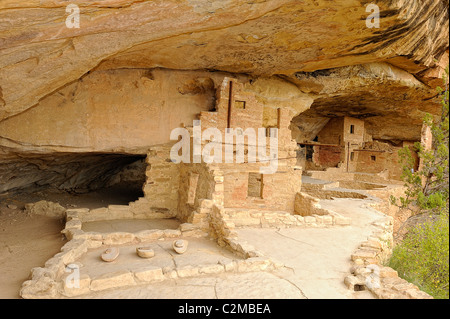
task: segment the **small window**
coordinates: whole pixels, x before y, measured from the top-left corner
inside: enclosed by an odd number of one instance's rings
[[[246,103],[247,102],[243,101],[236,100],[235,103],[235,105],[234,105],[236,109],[245,109],[246,107]]]
[[[376,156],[373,156],[372,154],[371,159],[372,161],[376,161]]]
[[[350,155],[350,160],[353,161],[354,161],[354,152],[351,152]]]
[[[354,125],[350,125],[350,134],[354,134],[354,127],[355,129]]]
[[[308,161],[312,161],[313,157],[314,151],[313,145],[306,145],[306,160]]]

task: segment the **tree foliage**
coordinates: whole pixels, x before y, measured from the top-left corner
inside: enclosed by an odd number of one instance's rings
[[[408,219],[415,219],[416,225],[410,228],[405,238],[394,249],[388,265],[397,270],[400,276],[416,285],[431,295],[436,298],[449,298],[449,161],[449,116],[448,66],[444,80],[446,89],[438,88],[441,99],[442,111],[440,117],[436,118],[427,113],[423,122],[431,129],[432,139],[432,147],[428,150],[420,143],[414,144],[422,164],[417,171],[413,171],[415,160],[409,148],[405,147],[399,153],[403,166],[403,178],[406,187],[405,196],[399,198],[391,197],[391,202],[403,208],[413,209],[413,216]]]
[[[437,119],[428,113],[425,115],[423,123],[431,129],[432,139],[432,147],[428,150],[421,142],[416,142],[414,146],[416,152],[422,164],[419,170],[414,170],[415,160],[409,147],[405,147],[399,151],[400,160],[402,164],[402,178],[405,182],[406,190],[404,196],[398,198],[391,196],[391,202],[403,208],[415,208],[415,213],[422,213],[426,212],[439,213],[446,207],[448,212],[449,194],[449,105],[448,101],[449,97],[448,82],[448,66],[444,78],[446,85],[445,90],[439,87],[438,91],[441,98],[441,114]]]
[[[436,298],[449,299],[449,214],[441,214],[433,219],[429,219],[424,223],[418,224],[410,230],[407,237],[398,245],[394,249],[388,265],[399,272],[399,276],[415,284],[422,290]]]

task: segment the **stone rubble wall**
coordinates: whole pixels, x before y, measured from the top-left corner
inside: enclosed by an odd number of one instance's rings
[[[295,215],[282,211],[266,211],[247,209],[235,209],[225,208],[219,205],[214,205],[211,210],[210,219],[211,231],[210,236],[216,239],[220,246],[225,246],[236,253],[244,257],[260,256],[262,254],[255,250],[254,247],[245,242],[239,241],[237,235],[236,228],[241,227],[259,227],[263,228],[276,227],[319,227],[342,226],[350,225],[351,219],[330,211],[330,215],[321,216],[317,215],[305,216]]]
[[[179,181],[180,179],[180,173],[179,164],[172,162],[170,158],[170,150],[172,146],[172,142],[166,144],[152,147],[148,152],[146,161],[148,165],[146,171],[146,181],[143,188],[144,197],[148,202],[149,206],[151,205],[154,210],[166,211],[173,215],[177,215]]]
[[[33,203],[29,203],[25,205],[25,210],[24,212],[29,215],[38,215],[50,217],[55,218],[64,218],[66,209],[58,203],[56,203],[44,200],[43,200]]]
[[[392,252],[393,242],[393,217],[387,216],[371,224],[377,228],[358,248],[351,256],[352,266],[350,270],[351,274],[345,277],[344,282],[349,289],[354,291],[363,290],[369,290],[377,299],[433,299],[433,297],[422,291],[415,285],[399,277],[398,272],[391,268],[384,265],[389,259]]]
[[[91,249],[110,246],[145,243],[163,239],[190,237],[204,237],[208,236],[203,224],[182,223],[178,229],[155,230],[144,230],[136,233],[120,232],[105,233],[87,232],[82,231],[82,223],[87,221],[138,218],[162,218],[161,214],[149,212],[133,214],[132,206],[112,205],[107,209],[100,209],[89,211],[89,209],[67,209],[66,214],[66,228],[62,231],[70,241],[62,247],[60,252],[46,262],[44,266],[33,268],[31,272],[31,278],[23,283],[20,294],[25,299],[46,298],[55,298],[74,297],[96,291],[137,285],[166,280],[229,272],[241,272],[270,271],[284,266],[281,263],[274,261],[255,250],[253,246],[238,240],[236,234],[225,233],[221,236],[228,236],[227,243],[240,259],[234,259],[225,263],[189,266],[168,269],[149,266],[141,269],[121,271],[106,274],[93,278],[86,274],[82,274],[79,283],[79,288],[74,288],[67,284],[67,278],[70,274],[66,273],[66,267],[71,264],[77,264],[77,260]],[[201,207],[215,212],[217,209],[212,200],[203,200]],[[211,219],[210,214],[202,211],[203,214],[207,214],[207,220]],[[219,241],[219,246],[224,246],[223,242]],[[227,226],[221,227],[223,233]],[[204,221],[204,217],[200,217],[200,221]],[[194,222],[197,216],[193,215]]]
[[[150,265],[139,269],[118,271],[101,275],[97,277],[91,277],[87,274],[81,274],[78,287],[71,287],[70,280],[66,280],[70,274],[66,272],[66,266],[73,264],[77,265],[77,260],[98,244],[93,238],[74,239],[65,244],[60,252],[46,262],[44,266],[33,268],[31,272],[31,279],[24,282],[19,295],[26,299],[40,299],[74,297],[97,291],[115,288],[120,288],[172,279],[192,277],[230,272],[240,272],[270,271],[284,266],[264,256],[256,256],[243,259],[235,259],[216,264],[190,265],[178,268],[155,267]],[[166,230],[152,232],[151,238],[155,240],[163,236],[176,238],[180,237],[178,231],[167,234]],[[146,236],[145,240],[141,237],[135,236],[134,243],[147,242],[150,237]],[[186,235],[189,231],[181,231],[181,236]],[[124,244],[121,239],[116,244]]]
[[[96,213],[97,210],[90,211],[87,209],[69,209],[66,213],[66,224],[62,233],[70,240],[77,240],[81,239],[88,240],[89,248],[97,248],[103,245],[119,245],[163,238],[172,238],[182,236],[187,236],[204,237],[209,235],[197,226],[186,223],[180,225],[178,229],[172,229],[160,230],[156,229],[150,230],[145,230],[134,233],[124,232],[112,232],[108,233],[90,232],[86,232],[82,230],[82,226],[83,222],[106,220],[131,219],[141,219],[172,218],[169,216],[162,216],[156,213],[143,215],[136,214],[132,214],[131,208],[127,210],[128,206],[120,205],[109,205],[115,208],[120,207],[120,210],[115,210],[116,214],[108,210],[101,209],[100,213]]]
[[[249,244],[245,241],[239,240],[237,233],[235,229],[236,228],[235,224],[231,221],[227,219],[226,215],[225,210],[222,206],[218,205],[214,205],[211,210],[210,219],[211,230],[210,235],[212,238],[216,239],[219,246],[228,248],[239,256],[245,258],[262,257],[263,255],[262,253],[256,250],[253,246]]]
[[[208,215],[213,203],[213,198],[220,200],[217,195],[223,188],[223,177],[217,176],[218,172],[212,171],[207,165],[199,164],[181,164],[180,177],[180,184],[179,195],[178,212],[177,216],[180,220],[200,225],[207,230],[209,228],[208,219]],[[190,185],[192,176],[198,176],[195,185]],[[189,202],[189,197],[191,197],[192,202]]]

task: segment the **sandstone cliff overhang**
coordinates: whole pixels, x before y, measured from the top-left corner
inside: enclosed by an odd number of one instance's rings
[[[440,75],[432,72],[448,48],[448,0],[391,0],[375,1],[380,9],[380,28],[367,28],[366,19],[370,13],[366,12],[367,0],[337,1],[316,0],[312,1],[283,0],[259,1],[237,0],[230,1],[166,0],[144,1],[138,0],[70,1],[80,7],[80,28],[66,28],[67,1],[56,0],[42,1],[31,0],[23,1],[4,0],[0,4],[0,120],[20,113],[35,105],[44,97],[94,69],[138,68],[205,69],[267,76],[281,74],[291,76],[297,73],[384,61],[423,78]]]
[[[292,119],[292,138],[298,140],[312,140],[330,118],[345,117],[364,119],[367,131],[374,139],[392,141],[419,141],[424,112],[438,114],[440,105],[436,90],[448,61],[448,37],[449,33],[448,0],[388,0],[374,1],[380,10],[379,28],[369,28],[366,23],[370,13],[366,9],[371,2],[367,0],[330,1],[326,0],[209,0],[140,0],[72,1],[2,0],[0,4],[0,185],[0,191],[31,184],[53,182],[52,176],[69,176],[75,163],[89,170],[96,169],[99,157],[111,155],[112,167],[117,161],[127,163],[130,156],[144,156],[150,146],[168,142],[170,130],[181,125],[188,126],[199,113],[214,108],[217,89],[227,75],[239,79],[263,106],[263,127],[276,125],[277,108],[289,108]],[[76,4],[80,11],[80,28],[68,28],[66,23],[69,13],[65,10],[69,4]],[[55,162],[62,163],[61,167],[53,167]],[[78,154],[87,156],[80,160]]]

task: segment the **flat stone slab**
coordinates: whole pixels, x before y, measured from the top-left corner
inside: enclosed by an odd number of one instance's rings
[[[205,238],[188,238],[189,244],[187,251],[183,254],[178,254],[173,250],[172,245],[174,239],[157,240],[150,242],[133,244],[129,244],[118,246],[120,249],[120,254],[114,261],[107,263],[101,260],[101,254],[105,251],[105,246],[95,249],[91,249],[78,260],[82,265],[80,272],[89,275],[93,280],[106,274],[124,271],[135,271],[145,269],[145,267],[150,267],[164,269],[181,269],[188,266],[197,267],[203,265],[212,265],[221,263],[225,264],[232,261],[241,259],[228,250],[220,247],[213,241]],[[139,257],[135,248],[144,246],[154,251],[154,256],[148,259]]]
[[[94,292],[78,298],[133,299],[305,299],[305,297],[299,289],[293,284],[287,280],[280,279],[276,274],[265,272],[253,272],[249,273],[225,273],[192,278],[179,278],[169,281],[155,282],[150,285],[139,285],[132,287]]]
[[[236,230],[240,243],[246,242],[262,253],[263,257],[254,257],[254,264],[237,256],[230,251],[218,246],[216,242],[208,238],[182,237],[190,242],[188,249],[184,254],[177,254],[172,247],[173,241],[180,237],[174,233],[174,237],[166,238],[147,234],[151,240],[134,244],[125,244],[120,246],[121,254],[115,261],[108,263],[101,261],[100,255],[105,246],[90,250],[76,261],[81,264],[81,275],[91,279],[91,285],[100,289],[77,297],[84,298],[99,298],[210,299],[249,299],[278,298],[282,299],[327,298],[374,298],[368,291],[357,293],[351,291],[345,286],[344,279],[348,275],[351,264],[351,256],[359,246],[371,236],[375,226],[370,224],[383,214],[365,206],[366,200],[347,199],[321,200],[326,205],[332,206],[334,211],[352,220],[352,224],[345,227],[315,228],[296,227],[283,229],[267,228],[244,228]],[[155,256],[149,259],[140,258],[136,253],[137,246],[145,246],[154,250]],[[267,264],[267,258],[286,267],[261,271],[260,266]],[[117,286],[112,289],[102,290],[108,287],[108,278]],[[242,273],[239,269],[249,272]],[[131,274],[135,284],[131,281]]]
[[[372,250],[360,249],[356,251],[351,255],[352,260],[363,259],[371,259],[376,257],[376,252]]]

